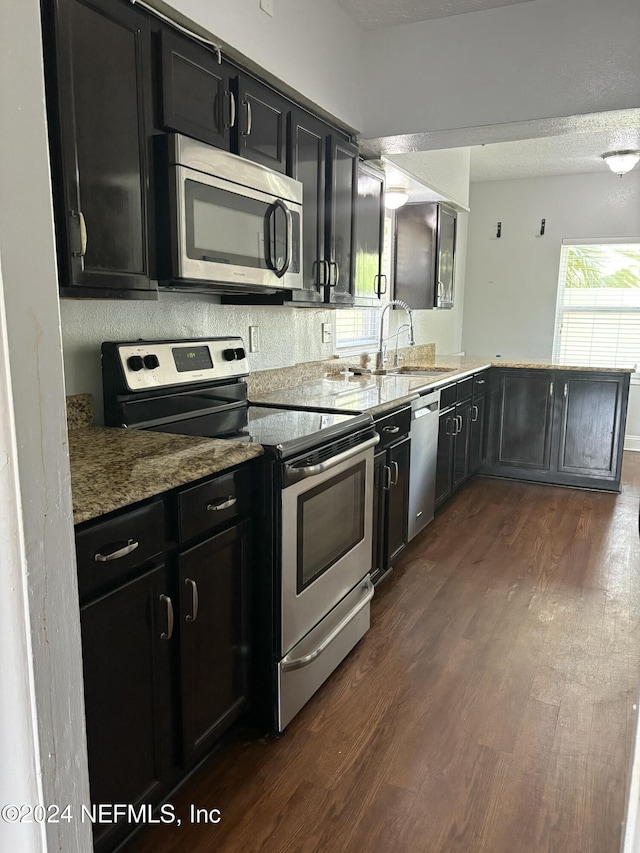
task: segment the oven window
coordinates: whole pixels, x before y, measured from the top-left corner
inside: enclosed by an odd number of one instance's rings
[[[364,461],[342,474],[302,494],[298,499],[297,548],[297,590],[298,594],[354,547],[364,538],[364,519],[366,462]]]

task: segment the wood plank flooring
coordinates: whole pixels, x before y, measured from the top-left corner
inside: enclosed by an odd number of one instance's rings
[[[357,853],[547,853],[616,853],[619,848],[635,704],[640,674],[640,548],[638,536],[640,454],[626,453],[621,495],[477,478],[465,486],[438,514],[433,524],[413,542],[390,579],[378,589],[373,603],[371,631],[293,722],[282,739],[234,743],[222,749],[172,798],[182,826],[148,828],[126,847],[128,853],[274,851],[353,851]],[[190,804],[222,812],[219,825],[189,824]]]

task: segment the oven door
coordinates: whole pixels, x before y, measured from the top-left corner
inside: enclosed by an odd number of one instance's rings
[[[282,499],[281,655],[285,655],[327,615],[372,569],[373,448],[379,439],[375,436],[316,465],[293,461],[285,465]]]
[[[185,167],[177,165],[171,167],[177,231],[176,277],[181,279],[264,286],[274,288],[301,288],[301,229],[302,207],[295,202],[285,201],[271,194]]]

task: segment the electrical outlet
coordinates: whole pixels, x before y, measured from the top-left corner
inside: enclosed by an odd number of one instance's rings
[[[332,339],[331,326],[331,322],[324,322],[320,325],[322,325],[322,343],[325,344],[330,343]]]
[[[260,8],[267,14],[272,17],[274,16],[274,4],[275,0],[260,0]]]
[[[259,351],[259,328],[256,326],[249,326],[249,352],[254,353]]]

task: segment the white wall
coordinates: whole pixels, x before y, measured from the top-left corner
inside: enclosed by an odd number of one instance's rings
[[[170,5],[202,26],[338,118],[358,129],[363,125],[362,78],[362,55],[365,35],[334,0],[274,0],[275,14],[273,19],[260,10],[259,0],[166,0]]]
[[[637,107],[639,103],[640,55],[640,4],[632,0],[537,0],[376,31],[368,34],[365,49],[365,95],[363,136],[367,138],[432,130],[442,130]]]
[[[58,304],[42,71],[39,0],[0,4],[0,113],[2,120],[0,139],[0,250],[2,277],[0,288],[0,530],[2,545],[2,592],[0,604],[0,804],[69,804],[76,815],[89,797],[85,742],[79,624]],[[45,824],[0,821],[0,850],[27,853],[44,850],[84,851],[91,849],[91,828],[79,820]]]
[[[562,238],[640,237],[640,172],[633,172],[622,178],[612,174],[582,175],[475,183],[471,185],[467,267],[462,345],[468,355],[489,356],[501,355],[506,359],[551,359],[552,351],[560,254]],[[640,386],[632,386],[626,435],[640,437]],[[545,236],[538,235],[541,218],[546,218]],[[502,221],[502,238],[496,239],[496,224]]]

